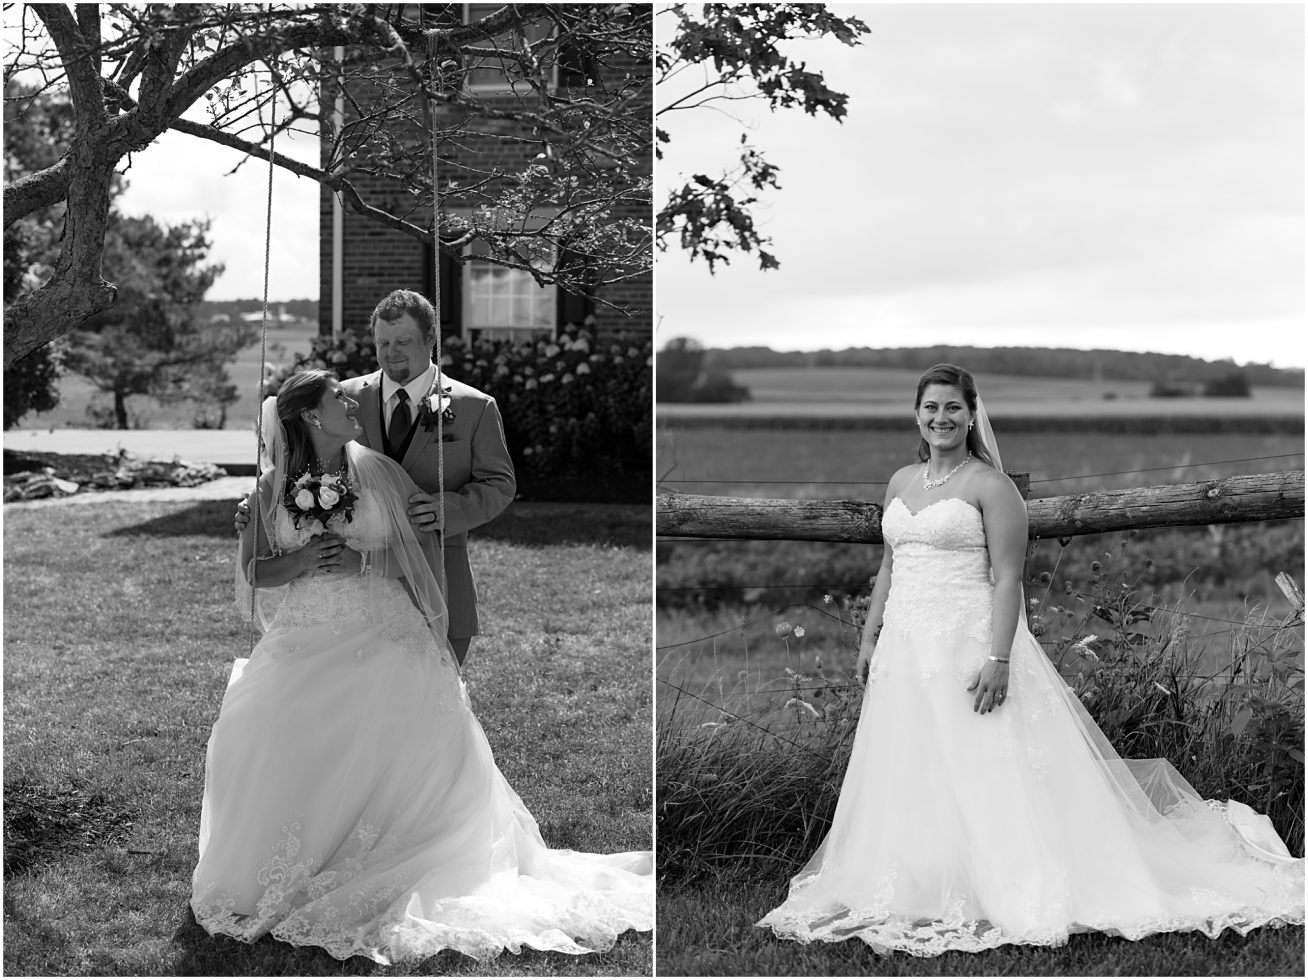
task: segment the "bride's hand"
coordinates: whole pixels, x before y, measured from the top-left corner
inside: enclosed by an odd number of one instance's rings
[[[868,679],[870,668],[870,662],[875,651],[875,643],[870,645],[866,645],[861,648],[856,665],[856,674],[860,684],[866,684]]]
[[[315,536],[296,553],[300,560],[302,574],[315,575],[332,573],[337,571],[342,562],[342,553],[347,550],[344,545],[343,540],[334,534],[328,533]]]
[[[1009,664],[988,660],[966,691],[976,691],[973,710],[984,714],[1002,705],[1007,695],[1009,678]]]

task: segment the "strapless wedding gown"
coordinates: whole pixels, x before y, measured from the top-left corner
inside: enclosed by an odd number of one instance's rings
[[[1006,703],[986,716],[973,711],[975,693],[966,690],[989,656],[993,587],[981,513],[965,500],[945,497],[915,514],[896,498],[884,512],[882,529],[894,552],[892,582],[844,783],[828,837],[791,885],[787,900],[757,923],[788,939],[837,941],[857,937],[878,950],[929,956],[952,950],[979,951],[1007,944],[1059,945],[1075,932],[1098,931],[1135,939],[1154,933],[1197,930],[1214,937],[1223,930],[1304,922],[1303,861],[1291,857],[1267,818],[1236,802],[1203,801],[1165,760],[1126,762],[1118,758],[1025,627],[1017,629]]]
[[[251,942],[268,933],[291,944],[320,946],[339,959],[361,954],[382,963],[419,960],[449,947],[482,960],[524,946],[573,954],[608,949],[624,930],[653,928],[653,883],[650,853],[590,854],[547,848],[531,815],[498,770],[452,658],[438,645],[399,582],[344,575],[295,579],[270,627],[247,662],[237,661],[209,742],[197,865],[193,877],[192,909],[206,931]],[[346,541],[356,548],[375,547],[383,523],[377,501],[363,495]],[[274,538],[289,548],[306,540],[279,506]]]

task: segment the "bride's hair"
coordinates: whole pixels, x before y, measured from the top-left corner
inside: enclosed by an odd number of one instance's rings
[[[932,384],[955,387],[961,391],[970,413],[975,416],[977,412],[978,395],[974,377],[965,369],[952,364],[942,363],[929,368],[919,379],[916,390],[915,411],[920,407],[925,389]],[[974,427],[969,429],[967,435],[967,446],[973,456],[992,466],[995,465],[978,429]],[[930,458],[930,448],[925,439],[920,439],[917,454],[920,461],[927,462]]]
[[[286,435],[286,471],[288,478],[293,478],[313,462],[314,453],[308,425],[301,416],[302,411],[316,409],[327,389],[329,381],[337,379],[330,370],[314,369],[290,376],[283,384],[277,396],[277,414]]]

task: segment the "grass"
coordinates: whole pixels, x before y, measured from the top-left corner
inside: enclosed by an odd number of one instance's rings
[[[1243,938],[1229,932],[1213,941],[1197,933],[1154,936],[1135,942],[1099,935],[1076,935],[1065,946],[1050,948],[1004,948],[979,954],[953,953],[922,959],[902,954],[881,958],[860,941],[804,945],[775,938],[770,932],[751,925],[785,898],[784,877],[764,879],[736,872],[676,890],[661,890],[659,898],[657,971],[660,976],[1030,976],[1034,977],[1091,976],[1303,976],[1303,926],[1256,930]]]
[[[883,960],[860,942],[802,944],[779,940],[750,924],[783,900],[786,884],[825,836],[843,777],[863,690],[852,679],[854,634],[851,611],[823,606],[760,616],[760,621],[705,643],[660,650],[656,748],[659,850],[658,965],[659,975],[924,976],[1026,975],[1033,976],[1302,976],[1304,928],[1261,929],[1244,938],[1229,934],[1213,941],[1199,933],[1160,935],[1134,943],[1103,936],[1074,936],[1066,947],[1002,949],[978,955],[957,953],[923,960],[900,954]],[[1294,853],[1303,853],[1303,766],[1288,755],[1290,746],[1302,751],[1303,645],[1301,632],[1254,614],[1245,628],[1224,638],[1226,657],[1219,662],[1213,643],[1193,648],[1175,632],[1181,611],[1155,617],[1148,640],[1137,646],[1118,634],[1141,626],[1128,612],[1134,601],[1125,597],[1097,623],[1099,664],[1068,664],[1069,678],[1111,740],[1130,757],[1168,757],[1205,797],[1240,798],[1270,813]],[[1243,743],[1230,732],[1241,705],[1256,705]],[[687,610],[664,610],[658,621],[688,618]],[[1174,699],[1157,697],[1159,683],[1176,693]],[[1080,622],[1067,632],[1084,636],[1088,623]],[[741,614],[724,608],[703,616]],[[1057,648],[1060,637],[1046,634],[1046,643]],[[1256,695],[1249,702],[1236,681]],[[1107,588],[1096,599],[1111,605]],[[1035,615],[1047,615],[1044,600]]]
[[[909,411],[903,411],[903,431],[769,428],[659,428],[656,444],[660,487],[690,493],[761,497],[883,500],[886,480],[898,468],[914,461],[917,439]],[[1303,468],[1303,433],[1240,433],[1158,434],[1093,432],[1000,432],[1005,469],[1031,474],[1033,498],[1157,484],[1194,482],[1226,476]],[[1282,458],[1224,463],[1268,455]]]
[[[266,939],[252,946],[209,937],[194,923],[188,908],[206,745],[232,659],[248,653],[248,640],[231,607],[233,552],[230,503],[127,503],[85,508],[6,509],[4,635],[6,860],[4,969],[9,975],[649,975],[653,948],[650,935],[627,933],[611,952],[580,957],[535,953],[505,955],[485,966],[451,952],[410,968],[387,969],[357,957],[345,962]],[[485,633],[474,642],[467,669],[471,698],[502,769],[538,819],[552,845],[606,851],[651,847],[649,640],[649,510],[642,507],[519,504],[475,537],[472,555],[482,597]]]

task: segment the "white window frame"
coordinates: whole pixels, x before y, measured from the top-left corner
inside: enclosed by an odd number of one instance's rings
[[[527,272],[485,260],[474,254],[474,244],[464,246],[465,259],[461,277],[461,336],[471,344],[481,337],[523,339],[529,340],[540,337],[557,338],[559,323],[558,287],[553,284],[539,287]],[[525,283],[538,293],[533,298],[539,298],[548,313],[548,326],[520,326],[512,324],[499,325],[473,322],[474,301],[477,284],[472,273],[478,262],[487,269],[503,269],[516,289],[510,295],[510,300]]]
[[[507,73],[497,71],[493,63],[482,65],[469,65],[465,74],[465,87],[469,92],[492,93],[526,92],[531,90],[529,84],[524,81],[509,82]],[[463,3],[461,7],[463,24],[473,23],[472,6],[491,8],[488,13],[501,8],[504,4],[475,4]],[[559,67],[556,59],[550,70],[550,76],[547,83],[552,92],[559,88]],[[481,73],[494,73],[495,81],[473,81],[478,77],[486,77]],[[488,44],[492,42],[482,42]]]

